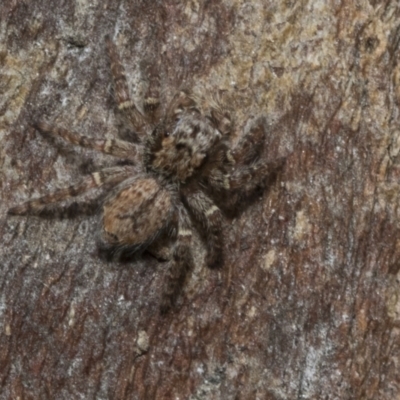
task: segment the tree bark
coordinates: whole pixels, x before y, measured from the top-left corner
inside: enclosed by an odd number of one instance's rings
[[[205,0],[173,1],[40,1],[2,0],[0,7],[0,190],[0,394],[5,399],[400,399],[400,265],[399,261],[400,93],[400,7],[397,1],[209,1]],[[81,175],[113,163],[112,158],[46,138],[31,126],[42,118],[94,138],[118,137],[110,73],[104,38],[107,33],[115,40],[132,86],[142,73],[151,91],[159,87],[162,99],[168,99],[178,88],[189,88],[206,98],[220,93],[234,113],[237,141],[251,118],[265,115],[269,126],[266,161],[285,156],[286,162],[274,181],[235,216],[227,216],[223,229],[225,262],[219,270],[206,268],[201,238],[195,243],[196,265],[175,308],[165,316],[159,314],[159,304],[167,266],[149,256],[123,263],[104,261],[98,254],[95,243],[99,214],[83,212],[95,200],[92,194],[68,205],[67,219],[52,215],[14,217],[6,214],[9,207],[76,181]]]

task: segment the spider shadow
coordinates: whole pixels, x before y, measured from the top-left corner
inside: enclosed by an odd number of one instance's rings
[[[134,246],[123,246],[105,245],[104,243],[98,242],[97,250],[100,258],[108,262],[116,262],[120,264],[126,264],[134,262],[143,261],[148,265],[155,266],[159,263],[166,264],[171,260],[172,256],[171,254],[167,254],[162,250],[166,248],[171,248],[172,244],[176,238],[176,235],[172,235],[167,232],[167,230],[161,230],[154,238],[144,245]]]

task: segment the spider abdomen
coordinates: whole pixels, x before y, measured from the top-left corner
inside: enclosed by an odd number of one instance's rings
[[[172,210],[172,201],[170,192],[162,186],[156,180],[151,177],[144,177],[135,180],[120,190],[112,197],[107,200],[103,206],[102,231],[102,241],[109,245],[135,247],[145,246],[151,242],[168,222],[171,218]]]

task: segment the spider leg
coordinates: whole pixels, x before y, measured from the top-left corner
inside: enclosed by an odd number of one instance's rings
[[[184,200],[185,204],[191,211],[196,219],[206,230],[207,234],[206,238],[207,242],[206,243],[208,252],[206,261],[208,266],[212,268],[221,265],[222,261],[222,247],[223,247],[221,231],[220,230],[223,217],[221,211],[205,193],[199,190],[195,191],[191,191],[187,190],[187,193],[184,193]]]
[[[139,111],[130,97],[128,84],[127,82],[125,70],[121,61],[115,43],[108,37],[106,37],[106,45],[111,65],[111,71],[114,83],[117,107],[120,111],[124,113],[127,118],[131,123],[137,133],[142,136],[145,134],[145,129],[148,122],[146,116]],[[157,102],[154,98],[148,101],[154,104]]]
[[[268,162],[263,158],[263,151],[265,143],[266,122],[264,118],[258,118],[238,144],[232,151],[222,149],[222,153],[204,178],[205,184],[218,191],[231,192],[240,192],[241,196],[245,196],[249,194],[280,168],[283,164],[283,158],[279,158]]]
[[[219,131],[224,135],[229,135],[232,131],[232,122],[231,115],[228,109],[224,108],[221,104],[219,98],[215,98],[211,100],[211,106],[210,110],[211,114],[211,119]]]
[[[271,162],[260,161],[251,165],[243,165],[236,168],[233,173],[225,177],[225,188],[234,191],[240,191],[241,195],[244,196],[248,195],[270,177],[279,170],[283,163],[284,159],[280,158]]]
[[[111,183],[116,184],[124,180],[134,172],[133,166],[124,166],[122,167],[113,167],[107,168],[89,175],[77,183],[66,188],[60,189],[54,192],[36,199],[30,200],[22,204],[9,209],[7,213],[15,215],[22,215],[31,212],[40,211],[45,205],[65,200],[72,197],[75,197],[91,189],[99,187],[107,183]]]
[[[167,261],[171,260],[172,256],[171,247],[171,240],[170,236],[166,234],[159,237],[146,248],[147,253],[148,253],[159,261]],[[176,236],[175,238],[174,243],[176,240]]]
[[[99,151],[117,157],[127,159],[133,161],[137,161],[138,154],[140,154],[140,145],[117,139],[113,139],[101,140],[89,138],[63,128],[55,126],[41,120],[36,126],[37,129],[47,134],[60,137],[66,141],[75,145]]]
[[[148,114],[153,115],[153,118],[153,119],[157,119],[154,116],[156,113],[160,105],[160,101],[158,97],[148,96],[144,99],[144,109],[147,115]]]
[[[241,139],[236,147],[232,150],[232,156],[236,163],[247,164],[254,161],[260,157],[264,148],[265,142],[265,134],[267,130],[267,123],[265,118],[261,117],[256,120],[251,126],[249,130]]]
[[[279,158],[270,162],[263,160],[259,160],[249,165],[240,163],[233,166],[230,171],[223,168],[219,168],[212,170],[208,176],[204,180],[205,187],[210,187],[214,193],[219,195],[223,199],[224,205],[227,209],[233,209],[237,206],[241,199],[245,198],[250,195],[258,188],[264,185],[273,178],[278,171],[282,168],[285,158]]]
[[[167,280],[162,297],[160,310],[162,314],[165,314],[173,305],[180,292],[189,271],[193,268],[194,264],[191,250],[192,236],[191,226],[189,217],[184,207],[180,206],[177,211],[178,217],[177,226],[178,224],[178,230],[176,242],[173,252],[172,259],[169,263],[169,268],[167,274]]]
[[[187,92],[182,90],[175,94],[170,103],[168,109],[166,113],[167,117],[167,120],[172,121],[179,117],[180,114],[187,108],[192,109],[198,111],[196,107],[197,103],[195,98]]]

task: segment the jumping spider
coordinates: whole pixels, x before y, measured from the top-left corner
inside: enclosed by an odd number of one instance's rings
[[[258,119],[235,147],[231,149],[230,140],[232,125],[230,114],[216,101],[212,101],[208,111],[202,111],[194,96],[184,91],[179,91],[163,110],[156,98],[146,98],[142,112],[130,98],[125,72],[114,44],[108,37],[106,41],[114,84],[117,106],[138,136],[138,143],[118,139],[108,140],[92,139],[42,121],[35,125],[40,131],[60,137],[70,143],[99,151],[132,162],[126,165],[105,168],[89,175],[71,186],[11,208],[8,213],[19,215],[42,210],[46,204],[62,201],[106,184],[114,187],[102,205],[102,213],[98,240],[100,248],[118,255],[127,251],[132,253],[143,251],[164,236],[172,237],[175,241],[170,261],[166,288],[162,299],[161,310],[166,312],[170,308],[179,292],[188,271],[193,268],[192,245],[192,221],[196,221],[196,226],[201,228],[206,239],[207,255],[206,262],[209,267],[216,267],[222,264],[223,238],[220,231],[223,217],[221,210],[214,201],[219,199],[220,204],[236,203],[240,197],[253,191],[276,169],[278,162],[267,163],[261,158],[265,135],[265,123],[262,118]]]

